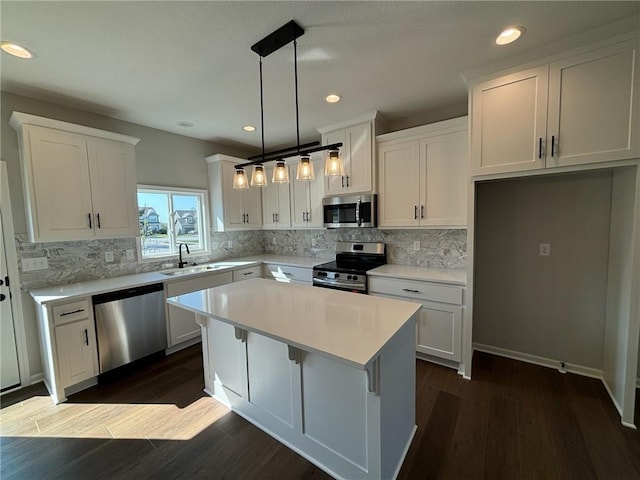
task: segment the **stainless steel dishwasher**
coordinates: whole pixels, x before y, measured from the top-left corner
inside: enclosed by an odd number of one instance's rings
[[[100,374],[166,348],[167,341],[163,292],[163,284],[159,283],[92,296],[97,336]]]

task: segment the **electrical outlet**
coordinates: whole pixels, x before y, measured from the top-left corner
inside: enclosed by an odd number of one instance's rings
[[[550,244],[548,243],[540,243],[539,246],[539,256],[550,256]]]
[[[46,257],[39,257],[37,258],[32,258],[22,259],[21,262],[23,272],[38,270],[48,269],[48,262]]]
[[[415,251],[419,251],[420,249],[420,241],[414,241],[413,244],[413,250]]]
[[[273,237],[272,240],[272,244],[275,245],[277,244],[277,240],[276,237]]]
[[[233,240],[228,240],[227,243],[227,248],[233,248]]]
[[[127,249],[126,252],[126,259],[129,260],[134,260],[134,250],[132,249]]]
[[[314,249],[317,245],[317,241],[316,238],[312,238],[311,241],[311,245]]]
[[[114,261],[114,256],[113,251],[106,251],[105,254],[105,262],[109,263]]]

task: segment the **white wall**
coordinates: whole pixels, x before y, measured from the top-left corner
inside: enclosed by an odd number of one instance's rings
[[[606,299],[609,231],[612,180],[610,172],[589,173],[480,183],[477,188],[476,244],[475,249],[474,342],[598,369],[602,369],[603,339]],[[539,243],[550,243],[552,254],[548,257],[538,256]]]

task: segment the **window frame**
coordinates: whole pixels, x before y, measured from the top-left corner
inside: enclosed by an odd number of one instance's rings
[[[168,186],[158,185],[138,184],[136,188],[136,202],[138,193],[147,193],[168,194],[170,205],[169,203],[170,210],[173,206],[171,196],[174,195],[194,195],[200,197],[200,203],[202,219],[200,223],[200,227],[202,231],[203,248],[196,251],[192,250],[192,255],[209,255],[211,252],[210,248],[209,215],[208,189],[202,189]],[[178,259],[180,254],[176,251],[166,255],[148,256],[143,256],[142,242],[141,237],[139,234],[136,239],[138,263],[143,263],[154,262]],[[175,241],[175,233],[170,234],[169,231],[173,231],[173,225],[169,226],[169,219],[167,219],[167,234],[174,239],[170,239],[170,245],[175,244],[176,248],[179,243]],[[138,205],[138,212],[141,207]]]

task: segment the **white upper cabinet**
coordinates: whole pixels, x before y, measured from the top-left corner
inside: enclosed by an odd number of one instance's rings
[[[246,162],[246,160],[221,154],[217,154],[205,158],[208,164],[212,219],[213,230],[219,232],[237,230],[253,230],[262,228],[262,196],[260,187],[251,187],[247,189],[233,189],[233,179],[236,164]],[[249,177],[251,169],[245,169]]]
[[[375,135],[382,132],[384,119],[377,112],[373,113],[352,121],[319,129],[322,136],[322,145],[328,145],[341,142],[343,145],[340,149],[344,165],[345,172],[344,176],[330,176],[325,178],[324,195],[337,195],[375,192],[376,186],[375,155]],[[321,165],[322,169],[319,173],[323,175],[324,167],[324,161]]]
[[[291,226],[294,228],[323,228],[322,198],[324,194],[324,181],[323,162],[318,160],[313,160],[315,178],[311,181],[304,181],[296,180],[297,165],[293,164],[290,168],[291,215]]]
[[[40,117],[14,112],[9,123],[17,130],[22,160],[24,188],[28,221],[29,241],[34,242],[77,240],[95,238],[134,237],[139,234],[136,189],[136,178],[134,148],[139,139]]]
[[[290,188],[288,184],[284,183],[275,183],[271,182],[274,167],[265,169],[269,182],[267,186],[262,188],[263,226],[264,229],[282,229],[291,228]]]
[[[640,156],[638,113],[639,109],[637,64],[639,59],[637,41],[630,41],[573,56],[531,69],[499,77],[477,84],[471,88],[472,129],[471,142],[471,175],[495,174],[628,159]]]
[[[460,118],[380,136],[378,138],[379,192],[379,227],[429,227],[464,228],[466,224],[467,172],[468,153],[467,142],[467,117]]]

